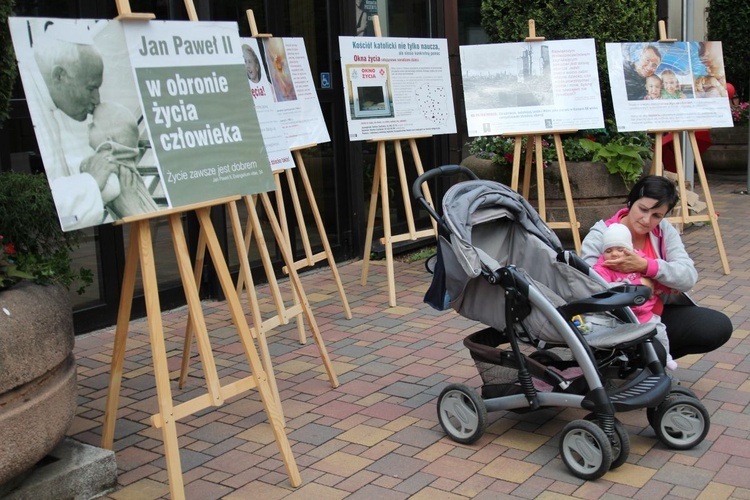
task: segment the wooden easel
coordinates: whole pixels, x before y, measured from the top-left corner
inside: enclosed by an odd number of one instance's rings
[[[671,132],[674,152],[675,168],[678,179],[678,187],[680,199],[680,211],[679,215],[667,218],[670,222],[681,224],[693,222],[709,222],[713,230],[724,274],[730,274],[730,269],[719,227],[718,216],[714,208],[699,149],[696,134],[696,128],[691,129],[671,130],[651,130],[647,132],[655,134],[654,158],[652,164],[651,173],[657,175],[663,175],[663,167],[662,156],[664,135]],[[682,131],[687,132],[695,163],[695,169],[698,175],[705,199],[708,214],[698,215],[690,215],[689,208],[687,204],[685,170],[679,136]],[[665,25],[664,21],[659,21],[660,42],[675,42],[676,39],[667,38]],[[699,130],[705,130],[704,126]]]
[[[176,424],[177,420],[196,413],[212,406],[220,406],[226,400],[254,389],[258,390],[292,487],[301,485],[301,478],[285,432],[280,403],[268,380],[273,378],[270,362],[265,364],[260,359],[210,217],[210,207],[223,204],[230,206],[234,228],[236,225],[236,201],[241,198],[237,196],[163,211],[153,214],[122,219],[118,224],[130,224],[130,236],[126,258],[111,364],[109,386],[102,433],[102,447],[112,449],[130,317],[138,264],[140,263],[146,306],[159,412],[151,416],[151,424],[162,431],[171,497],[175,499],[185,498]],[[158,217],[167,217],[169,224],[179,271],[190,313],[190,322],[194,327],[206,384],[207,393],[176,405],[172,396],[161,312],[150,221]],[[190,259],[181,219],[185,212],[195,212],[201,227],[200,236],[204,249],[208,248],[248,362],[251,374],[222,386],[218,375],[196,282]],[[154,19],[153,14],[133,14],[127,1],[117,1],[119,19]],[[243,245],[237,244],[241,262],[248,262]],[[191,0],[185,0],[188,11],[195,19],[195,11]],[[256,323],[260,320],[259,314],[254,316]]]
[[[278,400],[269,384],[269,374],[259,356],[210,218],[210,208],[215,205],[236,203],[239,196],[160,212],[151,217],[127,218],[118,223],[131,224],[111,365],[110,377],[102,436],[102,447],[108,449],[113,447],[115,424],[137,268],[140,262],[149,329],[159,412],[151,417],[152,426],[162,429],[171,495],[174,499],[185,498],[179,451],[176,421],[210,407],[223,405],[224,401],[253,389],[258,389],[291,483],[295,487],[302,483],[286,434]],[[207,393],[174,406],[170,383],[150,223],[151,218],[167,216],[179,270],[195,333],[206,383]],[[195,211],[201,226],[201,233],[211,256],[249,364],[251,375],[223,386],[217,372],[197,287],[191,267],[189,252],[181,221],[182,213]]]
[[[570,229],[572,234],[576,253],[580,253],[581,243],[579,230],[580,226],[575,213],[561,138],[561,134],[567,134],[576,132],[576,130],[563,130],[555,132],[544,131],[519,133],[507,133],[502,135],[515,137],[511,186],[513,190],[518,191],[518,186],[520,171],[521,154],[524,136],[527,137],[522,195],[527,199],[529,198],[532,161],[533,157],[531,153],[535,152],[538,205],[538,212],[542,220],[552,229]],[[545,198],[542,135],[553,135],[555,145],[568,215],[568,222],[546,222],[546,202]],[[546,38],[536,36],[534,19],[530,19],[528,23],[529,29],[529,36],[524,39],[525,42],[535,42],[542,41]]]
[[[228,204],[230,220],[240,262],[240,273],[235,290],[238,296],[246,289],[254,326],[253,335],[258,341],[264,365],[269,373],[269,382],[276,400],[279,404],[279,411],[283,420],[283,412],[275,378],[273,374],[270,353],[267,346],[265,333],[282,324],[288,324],[290,318],[297,317],[300,325],[302,314],[307,320],[332,387],[337,388],[339,383],[295,266],[290,265],[293,261],[290,244],[277,220],[267,193],[256,195],[243,197],[248,214],[247,226],[243,237],[239,214],[236,204]],[[262,231],[256,208],[257,196],[260,196],[279,248],[289,273],[296,304],[288,309],[284,304]],[[254,290],[253,280],[247,255],[253,233],[257,243],[276,309],[277,315],[263,321],[261,317],[260,306]],[[192,315],[190,315],[186,327],[179,387],[184,387],[189,367],[192,338]],[[195,283],[200,283],[203,262],[207,242],[202,230],[199,237],[194,273]],[[194,9],[188,9],[189,20],[198,21]],[[277,199],[280,199],[279,178],[275,176],[277,187]],[[254,25],[254,17],[251,23],[251,30]],[[191,4],[193,0],[185,0]]]
[[[289,193],[292,201],[305,255],[303,259],[293,262],[296,271],[312,266],[326,259],[339,292],[346,319],[352,319],[352,313],[346,295],[328,239],[327,235],[311,184],[308,177],[301,152],[317,144],[310,144],[292,148],[297,170],[301,179],[323,248],[321,252],[313,253],[293,173],[290,168],[285,170]],[[282,195],[281,172],[277,171],[274,175],[276,183],[277,209],[283,232],[291,252],[291,237]],[[256,38],[267,38],[273,35],[259,33],[253,12],[250,8],[246,13],[252,36]],[[301,316],[297,316],[298,330],[301,344],[307,343]],[[238,282],[238,292],[241,292],[244,282],[241,278]],[[295,304],[301,300],[295,291],[294,296]],[[284,266],[282,272],[289,274],[288,266]]]
[[[361,279],[362,286],[366,286],[368,275],[370,258],[377,206],[378,192],[380,190],[381,207],[384,235],[379,241],[385,245],[387,276],[389,291],[389,303],[392,308],[396,306],[395,280],[393,256],[393,243],[405,241],[412,241],[425,237],[437,237],[437,226],[436,221],[431,219],[432,227],[428,229],[416,231],[406,176],[401,145],[402,140],[408,141],[418,176],[424,173],[416,143],[416,139],[430,137],[430,135],[407,138],[385,138],[377,140],[377,149],[369,209]],[[385,146],[387,141],[393,141],[408,229],[408,233],[393,235],[391,230]],[[376,37],[382,36],[378,15],[372,17]],[[434,205],[427,185],[422,189],[429,204]]]

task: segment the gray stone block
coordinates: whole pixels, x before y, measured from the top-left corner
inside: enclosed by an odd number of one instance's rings
[[[115,489],[117,485],[117,469],[114,452],[82,443],[67,437],[26,474],[0,489],[0,497],[10,500],[86,500],[97,497]]]

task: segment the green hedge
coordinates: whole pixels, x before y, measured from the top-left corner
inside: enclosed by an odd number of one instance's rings
[[[736,94],[743,101],[750,101],[750,60],[748,56],[748,45],[750,41],[750,2],[734,0],[710,0],[708,11],[708,28],[707,39],[721,41],[727,80],[735,86]]]
[[[536,34],[550,40],[594,38],[596,42],[598,69],[605,118],[614,118],[607,68],[605,48],[605,42],[627,42],[648,41],[656,39],[656,2],[652,0],[563,0],[555,1],[533,0],[483,0],[481,8],[483,27],[492,42],[520,42],[528,35],[528,19],[534,19],[536,24]]]

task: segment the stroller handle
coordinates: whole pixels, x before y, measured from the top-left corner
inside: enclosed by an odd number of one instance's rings
[[[414,182],[412,186],[412,194],[416,201],[420,203],[436,221],[440,222],[440,217],[433,207],[427,201],[422,190],[422,184],[435,177],[453,175],[457,173],[461,173],[469,177],[474,180],[478,180],[477,175],[472,171],[466,167],[461,165],[443,165],[432,169],[420,175]]]

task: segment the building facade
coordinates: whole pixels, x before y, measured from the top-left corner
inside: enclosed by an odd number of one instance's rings
[[[359,258],[363,255],[369,198],[375,159],[376,143],[349,141],[344,106],[338,36],[374,36],[372,17],[377,14],[382,36],[426,38],[448,38],[457,120],[461,122],[458,74],[458,47],[460,43],[480,43],[485,40],[479,22],[479,3],[433,0],[194,0],[194,6],[200,20],[237,21],[241,36],[251,36],[246,11],[252,9],[259,32],[281,37],[300,37],[304,40],[318,97],[332,141],[303,149],[302,154],[334,256],[338,261]],[[74,266],[90,268],[95,274],[94,284],[81,296],[73,294],[76,330],[79,334],[116,323],[129,229],[128,225],[103,225],[85,230],[84,242],[74,256]],[[38,172],[43,167],[20,80],[15,87],[10,119],[0,131],[0,169]],[[184,297],[166,219],[157,217],[152,222],[159,288],[163,307],[168,308],[184,304]],[[118,14],[116,1],[77,0],[73,1],[38,0],[29,2],[16,2],[16,16],[79,18],[115,18]],[[461,133],[446,137],[418,138],[419,159],[426,168],[460,161],[460,149],[466,138]],[[131,11],[154,13],[157,19],[188,20],[187,8],[182,0],[136,1],[130,2]],[[237,271],[239,266],[231,232],[222,207],[212,208],[212,217],[232,270]],[[405,222],[398,180],[394,178],[389,184],[392,199],[390,217],[395,235],[404,230]],[[204,297],[222,297],[210,260],[204,269],[201,292]],[[186,213],[183,224],[193,249],[197,244],[199,227],[194,217]],[[297,219],[287,216],[295,255],[302,255]],[[270,229],[265,235],[278,273],[283,265]],[[133,316],[146,314],[141,285],[137,282]],[[262,267],[256,251],[251,246],[251,263],[259,282],[264,280]],[[416,175],[408,145],[403,153],[410,182]],[[305,218],[314,247],[318,240],[309,208]],[[428,227],[428,218],[414,205],[417,226]],[[395,166],[394,144],[388,143],[388,165]],[[287,214],[294,214],[287,194],[284,200]],[[307,207],[307,199],[301,194],[302,206]]]

